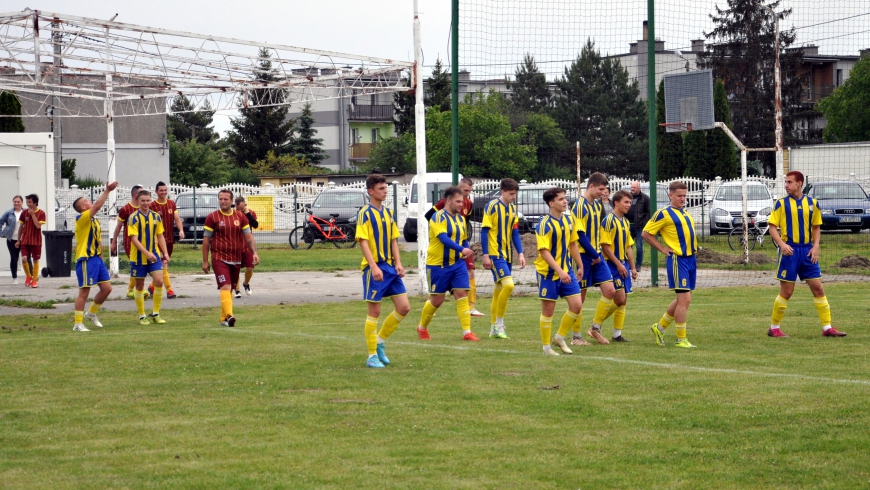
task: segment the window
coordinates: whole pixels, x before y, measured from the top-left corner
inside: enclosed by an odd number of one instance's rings
[[[355,144],[359,143],[359,141],[360,137],[358,128],[351,128],[351,145],[355,145]]]
[[[837,69],[836,72],[835,86],[840,86],[843,82],[843,70],[841,69]]]
[[[379,140],[379,128],[373,128],[371,131],[371,141],[373,144],[378,142]]]

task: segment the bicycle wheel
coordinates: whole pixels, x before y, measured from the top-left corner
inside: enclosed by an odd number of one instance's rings
[[[291,231],[289,235],[289,243],[293,249],[298,249],[302,247],[309,249],[313,246],[313,239],[311,239],[311,235],[304,226],[299,226]]]
[[[332,242],[337,248],[348,249],[352,248],[356,245],[356,241],[354,237],[355,229],[352,225],[339,225],[337,228],[340,233],[338,234],[343,234],[345,236],[343,238],[333,239]]]
[[[730,248],[735,251],[743,251],[744,245],[743,228],[733,228],[728,237],[728,243]],[[748,249],[753,250],[757,242],[756,236],[758,232],[751,228],[748,231]]]

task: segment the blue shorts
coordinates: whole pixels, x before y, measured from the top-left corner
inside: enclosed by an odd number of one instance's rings
[[[383,273],[383,277],[381,281],[374,280],[369,265],[363,269],[362,276],[364,295],[364,301],[371,302],[381,302],[383,298],[387,298],[408,293],[402,280],[398,275],[394,267],[386,262],[382,262],[377,265]]]
[[[452,290],[469,290],[470,288],[468,269],[465,261],[460,261],[448,267],[435,266],[427,266],[428,293],[437,295],[446,294]]]
[[[579,281],[581,289],[598,286],[603,283],[612,281],[613,277],[609,269],[606,264],[607,260],[602,253],[599,253],[600,261],[594,265],[590,264],[594,258],[587,258],[587,255],[581,255],[581,259],[583,263],[583,276]]]
[[[691,291],[695,289],[696,275],[696,258],[694,255],[686,257],[680,257],[673,253],[666,258],[666,264],[669,289],[679,292]]]
[[[793,255],[789,256],[783,255],[780,250],[778,256],[777,279],[781,281],[790,282],[796,282],[798,278],[804,281],[821,278],[821,271],[818,263],[813,263],[808,255],[812,247],[812,244],[800,245],[793,245],[789,244],[793,249]]]
[[[76,262],[76,274],[79,288],[89,288],[97,284],[110,281],[110,275],[103,259],[99,256],[83,258]]]
[[[496,258],[492,258],[492,267],[491,272],[493,276],[493,281],[496,283],[500,281],[506,277],[510,277],[512,274],[512,264],[508,263],[505,259]]]
[[[149,276],[152,272],[162,271],[162,261],[158,260],[159,261],[153,263],[149,263],[145,265],[138,265],[131,263],[131,272],[130,274],[132,278],[145,278]]]
[[[628,273],[624,279],[617,269],[616,265],[609,261],[607,263],[613,279],[615,290],[625,290],[626,294],[630,294],[632,291],[632,283],[631,270],[627,260],[623,260],[622,263]]]
[[[564,298],[581,294],[581,290],[573,270],[568,273],[572,281],[566,284],[562,283],[557,274],[551,274],[555,277],[550,281],[547,277],[536,271],[539,293],[539,299],[552,301],[556,301],[560,298]]]

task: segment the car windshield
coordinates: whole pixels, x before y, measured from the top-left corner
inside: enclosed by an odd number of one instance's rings
[[[427,194],[428,200],[432,201],[434,191],[435,195],[435,200],[431,202],[437,202],[441,197],[443,191],[452,185],[449,183],[427,183]],[[414,203],[418,203],[418,187],[416,184],[412,186],[412,192],[410,202]]]
[[[204,194],[196,196],[196,207],[206,209],[215,209],[219,208],[218,195],[216,194]],[[181,195],[175,200],[177,209],[192,209],[194,206],[194,195]]]
[[[543,195],[546,189],[520,189],[517,195],[516,204],[519,205],[544,204]]]
[[[358,192],[324,192],[318,196],[314,203],[314,208],[360,208],[366,205],[366,201],[364,195]]]
[[[742,186],[720,186],[716,194],[715,199],[721,201],[742,201]],[[747,200],[767,200],[772,198],[766,186],[758,185],[747,186]]]
[[[866,199],[867,197],[860,185],[853,183],[826,183],[822,184],[814,184],[810,192],[811,196],[821,200],[830,199]]]

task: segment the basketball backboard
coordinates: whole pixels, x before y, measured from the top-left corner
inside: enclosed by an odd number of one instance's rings
[[[691,130],[702,130],[713,129],[715,121],[714,115],[713,84],[712,70],[701,70],[683,73],[664,75],[665,112],[666,114],[667,132],[680,132],[685,130],[688,124],[691,124]]]

